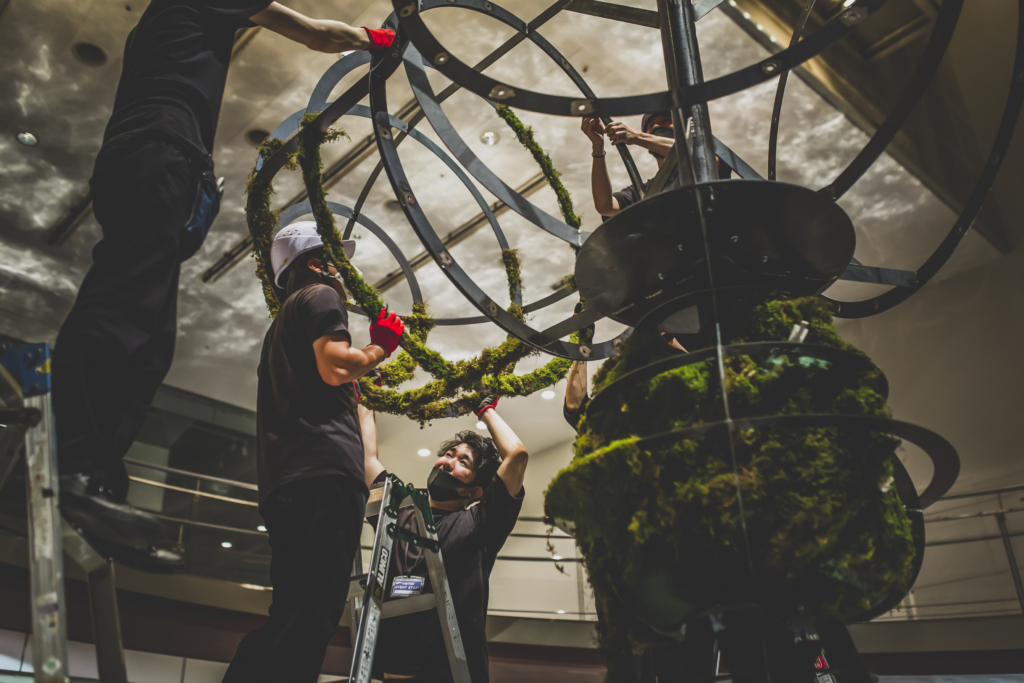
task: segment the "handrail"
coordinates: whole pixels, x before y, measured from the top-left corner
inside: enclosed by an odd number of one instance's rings
[[[126,463],[147,468],[170,473],[193,477],[198,479],[220,483],[248,490],[258,491],[257,485],[197,473],[185,470],[177,469],[146,462],[126,457],[122,460]]]
[[[1020,512],[1024,512],[1024,507],[1019,508],[1009,508],[997,510],[984,511],[973,513],[968,513],[961,515],[954,515],[930,518],[926,517],[923,520],[927,523],[933,523],[951,521],[960,521],[970,519],[1008,514]]]
[[[1024,490],[1024,485],[1017,485],[1014,486],[978,492],[943,496],[943,497],[938,500],[943,501],[976,497],[1006,493]]]
[[[259,503],[255,502],[213,494],[196,490],[183,488],[133,476],[128,476],[129,480],[164,489],[177,491],[196,496],[214,499],[232,503],[254,507],[258,507]]]

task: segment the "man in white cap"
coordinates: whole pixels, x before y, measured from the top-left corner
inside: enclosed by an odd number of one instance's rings
[[[260,681],[316,682],[328,643],[337,627],[345,605],[354,555],[358,549],[368,492],[364,479],[363,447],[354,382],[370,372],[396,349],[405,326],[396,314],[382,310],[370,329],[371,344],[361,350],[352,346],[342,284],[337,268],[325,258],[314,222],[293,223],[277,234],[270,250],[275,283],[288,294],[265,337],[258,371],[257,420],[257,466],[260,512],[268,532],[272,553],[270,573],[274,593],[268,622],[244,638],[223,680],[253,683]],[[345,241],[346,256],[354,255],[355,242]]]

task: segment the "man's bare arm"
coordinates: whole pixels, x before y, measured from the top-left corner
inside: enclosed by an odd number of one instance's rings
[[[377,433],[374,412],[359,405],[357,409],[362,435],[364,454],[365,482],[368,487],[372,486],[375,480],[385,469],[379,460],[378,453]]]
[[[567,381],[565,399],[565,405],[570,412],[574,412],[579,409],[588,392],[586,361],[573,361],[568,374]]]
[[[357,349],[350,346],[348,333],[340,332],[323,336],[314,341],[313,345],[318,371],[324,382],[332,386],[340,386],[348,382],[358,380],[385,359],[385,351],[378,345],[370,345],[362,349]]]
[[[524,445],[514,432],[497,413],[493,408],[485,411],[480,418],[487,427],[501,457],[502,462],[497,471],[497,476],[501,478],[511,496],[516,497],[521,492],[528,462],[528,453]]]
[[[591,142],[593,159],[591,176],[592,194],[595,208],[602,216],[611,216],[617,213],[620,209],[617,201],[614,197],[610,179],[606,166],[604,138],[604,128],[599,118],[584,118],[581,125],[581,129]]]
[[[370,45],[369,37],[365,29],[353,27],[340,21],[312,19],[277,2],[273,3],[250,18],[256,24],[316,51],[332,54],[353,50],[364,50]]]

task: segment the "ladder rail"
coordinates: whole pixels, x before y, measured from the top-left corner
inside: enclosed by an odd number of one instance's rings
[[[32,607],[33,651],[34,678],[37,683],[64,683],[68,680],[67,661],[67,628],[61,527],[62,523],[58,506],[59,494],[57,471],[54,421],[49,391],[24,399],[24,407],[37,409],[41,415],[40,423],[25,432],[25,457],[31,603]]]
[[[446,573],[439,544],[436,551],[429,548],[424,549],[436,609],[440,622],[449,661],[455,683],[471,683],[470,673]],[[420,532],[428,539],[438,544],[438,538],[427,498],[424,492],[417,490],[410,492],[415,504],[414,508]]]
[[[351,639],[353,654],[349,680],[355,683],[368,683],[375,653],[380,621],[391,617],[433,610],[437,612],[454,683],[472,683],[432,514],[426,493],[404,484],[391,474],[383,486],[370,489],[366,517],[378,515],[375,538],[364,590],[361,595],[354,588],[361,577],[362,564],[353,563],[353,574],[349,600],[350,615],[354,630]],[[387,602],[383,601],[388,571],[396,540],[399,535],[408,537],[423,547],[433,595],[424,594]],[[409,505],[414,507],[420,539],[397,527],[398,510]]]
[[[349,681],[353,683],[369,683],[383,608],[383,599],[388,568],[394,545],[394,538],[389,530],[397,520],[397,506],[392,501],[392,478],[388,477],[385,481],[381,498],[375,539],[359,616],[357,631],[353,643],[353,656],[350,669]]]

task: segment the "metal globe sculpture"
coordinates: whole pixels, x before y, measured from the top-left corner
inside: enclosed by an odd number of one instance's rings
[[[842,623],[872,618],[893,608],[913,585],[924,556],[924,510],[955,483],[960,461],[948,442],[926,429],[892,419],[885,402],[888,388],[883,372],[837,335],[832,319],[866,317],[889,309],[913,295],[940,270],[974,222],[1008,148],[1024,97],[1024,2],[1019,13],[1018,40],[1005,110],[985,166],[959,218],[910,282],[853,262],[855,236],[850,218],[836,203],[890,145],[935,75],[956,27],[964,0],[944,0],[919,63],[898,100],[863,150],[827,187],[816,190],[774,181],[779,117],[788,71],[819,55],[879,9],[886,0],[856,0],[811,34],[802,35],[815,1],[805,3],[791,46],[744,69],[704,82],[694,23],[723,1],[657,2],[669,89],[660,93],[600,99],[568,60],[543,38],[539,28],[569,4],[560,0],[528,24],[489,0],[393,0],[395,13],[384,23],[399,33],[394,47],[375,55],[368,74],[330,103],[326,99],[342,77],[371,60],[365,52],[346,55],[325,73],[306,106],[283,122],[265,145],[250,182],[247,212],[257,267],[272,314],[282,293],[273,288],[268,255],[272,233],[294,218],[311,212],[358,308],[374,315],[384,304],[346,259],[339,243],[358,222],[387,246],[407,277],[414,304],[399,358],[384,367],[385,388],[363,383],[368,405],[423,421],[467,413],[481,390],[525,396],[563,377],[571,360],[608,360],[594,377],[595,393],[581,424],[572,462],[550,483],[545,507],[552,520],[578,539],[598,604],[600,643],[612,681],[635,681],[634,652],[663,652],[693,680],[715,680],[720,652],[734,681],[818,681],[839,671],[847,681],[868,680]],[[559,116],[611,117],[671,110],[675,122],[677,179],[589,233],[582,232],[554,168],[512,112],[517,109]],[[511,304],[504,310],[471,279],[438,237],[395,150],[406,137],[431,149],[473,194],[503,251]],[[509,187],[471,152],[439,104],[460,87],[490,102],[533,153],[560,200],[561,218],[548,214]],[[361,210],[370,188],[383,169],[408,221],[437,265],[480,314],[472,319],[430,319],[412,268],[394,241]],[[523,218],[577,250],[575,273],[558,292],[524,308],[518,258],[470,176]],[[707,102],[779,78],[769,143],[769,180],[762,179],[711,135]],[[371,118],[380,159],[354,208],[327,201],[320,180],[319,146],[334,137],[330,127],[347,115]],[[431,33],[421,15],[442,6],[483,12],[517,31],[516,35],[474,68],[462,62]],[[543,51],[579,89],[578,95],[549,95],[495,80],[480,72],[525,39]],[[508,333],[507,341],[470,361],[450,363],[426,345],[433,326],[492,322]],[[385,83],[403,67],[424,116],[447,151],[388,111]],[[866,301],[838,302],[822,293],[840,277],[869,271],[893,288]],[[900,438],[918,445],[934,462],[934,476],[921,496],[894,452]],[[271,182],[280,170],[298,165],[310,201],[274,212]],[[579,292],[584,311],[541,331],[528,325],[524,315]],[[695,323],[687,354],[669,348],[655,330],[665,319],[684,310]],[[627,325],[624,333],[596,344],[580,332],[604,317]],[[553,357],[533,373],[514,375],[516,362],[537,351]],[[435,68],[454,82],[446,92],[435,94],[424,69]],[[419,366],[434,378],[422,389],[398,391]],[[633,185],[642,196],[640,177],[625,146],[617,147]],[[719,179],[718,159],[740,178]]]

